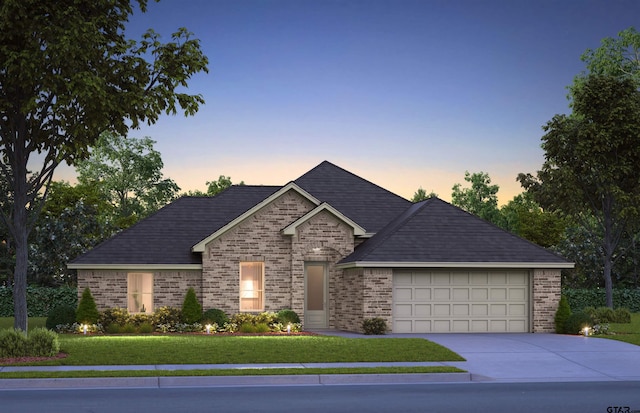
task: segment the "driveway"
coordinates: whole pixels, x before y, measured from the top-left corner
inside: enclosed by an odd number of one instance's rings
[[[459,354],[467,360],[466,362],[447,362],[442,364],[458,367],[472,373],[472,381],[548,382],[553,381],[604,381],[627,380],[640,381],[640,347],[619,341],[590,337],[550,334],[511,333],[495,334],[389,334],[381,337],[407,337],[424,338],[444,346]],[[348,333],[335,333],[347,337],[380,337]]]
[[[424,337],[448,348],[464,357],[468,361],[450,364],[464,369],[472,373],[472,380],[522,381],[587,381],[640,380],[640,346],[603,338],[549,334],[429,334]]]

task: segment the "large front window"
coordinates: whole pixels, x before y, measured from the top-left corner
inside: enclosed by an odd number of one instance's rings
[[[260,262],[240,262],[240,311],[263,311],[264,307],[263,295],[264,283],[264,263]]]
[[[128,299],[127,308],[130,313],[140,313],[145,312],[150,313],[154,311],[153,306],[153,273],[128,273],[128,280],[127,297]]]

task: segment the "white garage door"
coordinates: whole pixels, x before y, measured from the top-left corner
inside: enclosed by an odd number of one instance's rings
[[[393,333],[460,332],[529,332],[529,278],[528,271],[418,271],[396,270],[393,277]]]

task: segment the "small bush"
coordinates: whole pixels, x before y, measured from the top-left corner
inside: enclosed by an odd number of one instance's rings
[[[365,319],[362,324],[363,330],[365,335],[385,335],[387,328],[386,322],[383,318],[375,317],[377,318]]]
[[[283,309],[278,312],[277,315],[278,322],[284,325],[285,326],[288,324],[296,324],[300,323],[300,319],[297,313],[294,311],[290,309]]]
[[[149,322],[144,322],[138,326],[138,329],[139,333],[144,334],[149,334],[154,332],[154,326]]]
[[[562,295],[557,310],[554,317],[555,329],[556,333],[561,334],[566,333],[565,329],[565,325],[566,321],[572,313],[567,299],[564,295]]]
[[[130,323],[137,327],[141,326],[143,324],[151,324],[152,322],[152,316],[149,314],[142,313],[139,313],[135,314],[130,314],[128,322]]]
[[[121,333],[127,334],[131,334],[136,332],[136,328],[132,323],[128,323],[121,327]]]
[[[271,330],[269,325],[265,323],[257,323],[255,327],[255,332],[257,333],[261,333],[270,332]]]
[[[115,325],[121,327],[128,323],[130,319],[130,315],[126,309],[118,308],[112,308],[101,311],[98,321],[108,333],[112,325]]]
[[[262,313],[255,315],[254,318],[253,323],[257,325],[257,324],[261,324],[272,325],[276,323],[277,323],[278,319],[277,318],[277,314],[273,312],[262,312]]]
[[[631,323],[631,313],[628,309],[624,308],[617,308],[614,312],[614,317],[615,323]]]
[[[585,327],[594,325],[593,321],[589,315],[583,312],[577,312],[570,315],[567,319],[565,323],[565,334],[579,335]]]
[[[175,325],[181,323],[181,310],[177,308],[165,306],[157,309],[154,313],[152,319],[154,325]]]
[[[230,319],[230,323],[234,323],[240,326],[244,324],[248,324],[255,325],[256,323],[256,317],[254,314],[248,313],[238,313],[233,315]]]
[[[106,327],[105,332],[108,334],[120,334],[122,331],[122,326],[116,323],[111,323]]]
[[[40,357],[51,357],[58,354],[60,347],[58,339],[58,335],[54,332],[44,328],[35,328],[29,332],[27,339],[27,352],[29,356]]]
[[[202,312],[202,305],[198,302],[195,291],[191,286],[187,291],[183,302],[182,309],[182,321],[187,324],[192,324],[201,321],[203,313]]]
[[[56,331],[59,325],[70,325],[76,322],[76,308],[67,304],[63,304],[52,309],[48,315],[47,319],[45,324],[48,329]]]
[[[219,309],[214,308],[205,311],[202,318],[203,324],[217,324],[217,326],[222,326],[229,321],[227,314],[223,311]]]
[[[592,320],[595,324],[600,324],[614,322],[615,316],[614,310],[608,307],[597,307],[593,315],[591,316]]]
[[[240,325],[239,332],[244,333],[256,333],[257,331],[256,327],[254,324],[250,323],[244,323]]]
[[[27,338],[25,334],[22,330],[10,328],[10,329],[0,330],[0,358],[15,357],[22,357],[27,356]]]
[[[83,291],[76,313],[76,322],[83,324],[96,324],[100,315],[97,309],[95,301],[88,287]]]

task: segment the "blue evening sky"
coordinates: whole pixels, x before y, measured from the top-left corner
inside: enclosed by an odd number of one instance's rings
[[[130,133],[131,137],[151,136],[164,159],[164,175],[175,180],[183,190],[206,189],[205,182],[223,174],[248,184],[286,184],[325,159],[409,199],[419,186],[449,201],[453,184],[464,183],[464,172],[486,171],[500,188],[501,205],[522,191],[515,179],[519,172],[536,172],[544,160],[540,147],[541,127],[557,113],[568,113],[567,86],[584,67],[579,56],[588,48],[597,48],[604,37],[616,37],[618,32],[634,25],[640,29],[640,2],[633,0],[502,0],[349,1],[345,0],[164,0],[159,3],[150,2],[148,13],[135,15],[126,32],[136,39],[146,28],[153,28],[168,41],[172,32],[183,25],[196,35],[210,61],[210,73],[195,76],[190,82],[189,93],[200,93],[207,101],[195,117],[163,116],[157,124]]]

